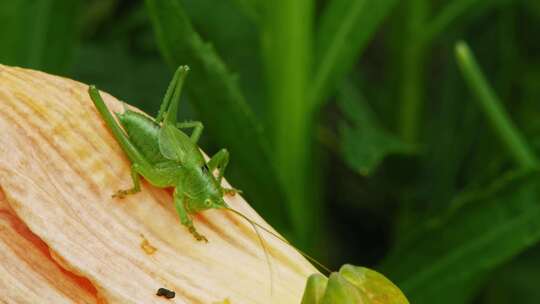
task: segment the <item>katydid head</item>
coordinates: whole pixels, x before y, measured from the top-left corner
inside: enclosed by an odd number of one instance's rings
[[[209,209],[217,209],[226,208],[227,206],[225,202],[222,197],[217,196],[207,192],[205,193],[199,193],[194,196],[188,198],[190,204],[187,206],[189,213],[195,213]]]
[[[199,167],[188,167],[184,180],[184,185],[189,198],[190,204],[189,208],[191,212],[197,212],[209,209],[219,209],[227,206],[223,198],[224,193],[223,189],[217,180],[215,176],[211,173],[206,164]]]

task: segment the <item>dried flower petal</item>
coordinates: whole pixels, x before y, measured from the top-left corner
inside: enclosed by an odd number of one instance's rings
[[[6,301],[20,304],[27,303],[97,303],[96,291],[89,281],[65,271],[51,257],[45,244],[29,230],[17,217],[9,207],[2,191],[0,189],[0,301]]]
[[[109,303],[210,303],[227,299],[232,303],[299,303],[307,276],[316,271],[307,261],[287,245],[269,236],[264,237],[271,255],[272,277],[267,266],[264,253],[251,226],[240,218],[226,211],[214,210],[204,212],[193,218],[198,230],[209,238],[209,243],[196,242],[179,221],[173,207],[170,191],[155,188],[143,182],[143,192],[120,199],[111,198],[112,192],[131,186],[128,161],[95,109],[87,94],[87,86],[70,80],[24,69],[0,66],[0,182],[10,206],[21,220],[48,246],[54,259],[67,270],[89,280],[103,299]],[[265,223],[240,196],[225,198],[230,205],[260,223]],[[112,111],[122,111],[122,104],[108,94],[102,94]],[[165,287],[176,292],[176,297],[169,300],[156,296],[156,290]],[[150,256],[140,247],[145,238],[157,250]],[[0,292],[0,300],[8,296]]]

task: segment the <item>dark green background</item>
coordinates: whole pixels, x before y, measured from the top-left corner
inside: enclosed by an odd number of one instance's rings
[[[319,0],[145,0],[1,0],[0,5],[0,63],[38,69],[92,84],[154,115],[175,67],[182,63],[191,66],[180,116],[185,119],[201,119],[206,126],[201,145],[210,154],[225,146],[232,153],[228,178],[266,219],[298,246],[335,269],[345,262],[377,268],[399,285],[414,303],[537,303],[540,298],[540,246],[540,181],[536,159],[540,145],[540,1],[534,0]],[[479,72],[469,60],[455,57],[456,42],[465,40],[474,54],[487,84],[472,76]]]

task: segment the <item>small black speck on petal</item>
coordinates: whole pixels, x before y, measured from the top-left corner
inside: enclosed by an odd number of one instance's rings
[[[175,297],[175,292],[167,289],[165,288],[159,288],[156,294],[158,296],[162,296],[168,299],[171,299]]]

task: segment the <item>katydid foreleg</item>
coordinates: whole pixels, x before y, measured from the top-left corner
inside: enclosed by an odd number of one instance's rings
[[[229,161],[229,153],[226,149],[222,149],[215,154],[215,155],[211,157],[207,164],[208,169],[212,172],[216,169],[218,169],[218,175],[217,180],[219,184],[221,184],[225,171]],[[228,195],[234,195],[237,193],[241,193],[241,190],[236,189],[232,188],[223,188],[224,193]]]
[[[189,211],[187,207],[187,201],[188,197],[181,191],[179,185],[175,189],[173,196],[174,202],[175,207],[180,219],[181,224],[187,227],[189,232],[199,241],[203,241],[208,242],[206,237],[198,233],[193,224],[193,222],[189,214]]]

